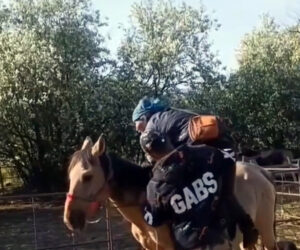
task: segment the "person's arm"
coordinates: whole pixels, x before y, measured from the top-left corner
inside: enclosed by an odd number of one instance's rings
[[[150,181],[147,187],[147,202],[145,206],[144,207],[144,218],[148,225],[155,227],[158,227],[164,224],[169,219],[166,212],[165,205],[161,203],[162,197],[158,188],[159,184],[160,183],[155,181],[151,180]]]

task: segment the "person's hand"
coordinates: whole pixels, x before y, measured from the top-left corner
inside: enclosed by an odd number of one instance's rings
[[[146,153],[145,152],[145,156],[148,162],[152,165],[154,165],[155,164],[155,160],[150,154]]]

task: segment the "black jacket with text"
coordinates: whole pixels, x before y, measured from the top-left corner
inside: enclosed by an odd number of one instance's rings
[[[147,187],[147,199],[148,203],[144,210],[144,217],[148,224],[155,226],[159,226],[166,222],[171,222],[174,236],[181,249],[191,249],[201,244],[201,235],[211,224],[213,220],[215,211],[220,195],[222,181],[222,171],[226,171],[226,165],[230,165],[235,164],[234,160],[230,158],[230,155],[215,148],[207,146],[193,146],[183,145],[157,163],[153,170],[153,176]]]

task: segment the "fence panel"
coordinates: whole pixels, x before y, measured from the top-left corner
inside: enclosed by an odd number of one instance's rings
[[[83,233],[77,234],[71,234],[67,229],[63,223],[63,208],[65,193],[54,193],[47,194],[0,197],[0,235],[1,249],[10,250],[48,250],[52,249],[83,250],[105,249],[124,250],[137,250],[137,244],[132,237],[130,233],[130,226],[119,214],[114,207],[108,204],[101,212],[100,217],[100,222],[92,224],[88,224],[86,229]]]
[[[300,172],[299,159],[291,160],[288,165],[280,166],[271,166],[266,169],[273,174],[277,193],[276,218],[276,229],[277,235],[279,240],[289,240],[295,242],[299,248],[300,246],[300,181],[300,177],[299,179]]]

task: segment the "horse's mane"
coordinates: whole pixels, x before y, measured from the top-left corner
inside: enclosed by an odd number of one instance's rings
[[[86,151],[79,150],[77,151],[71,156],[69,165],[68,169],[68,173],[70,173],[70,172],[74,167],[79,160],[83,159],[85,161],[90,161],[91,154],[90,156]]]
[[[142,167],[139,165],[125,159],[124,159],[113,153],[109,153],[108,155],[111,160],[112,170],[113,168],[114,173],[113,173],[115,181],[118,185],[120,188],[133,187],[145,189],[150,179],[152,173],[151,168],[147,167],[147,168]]]

